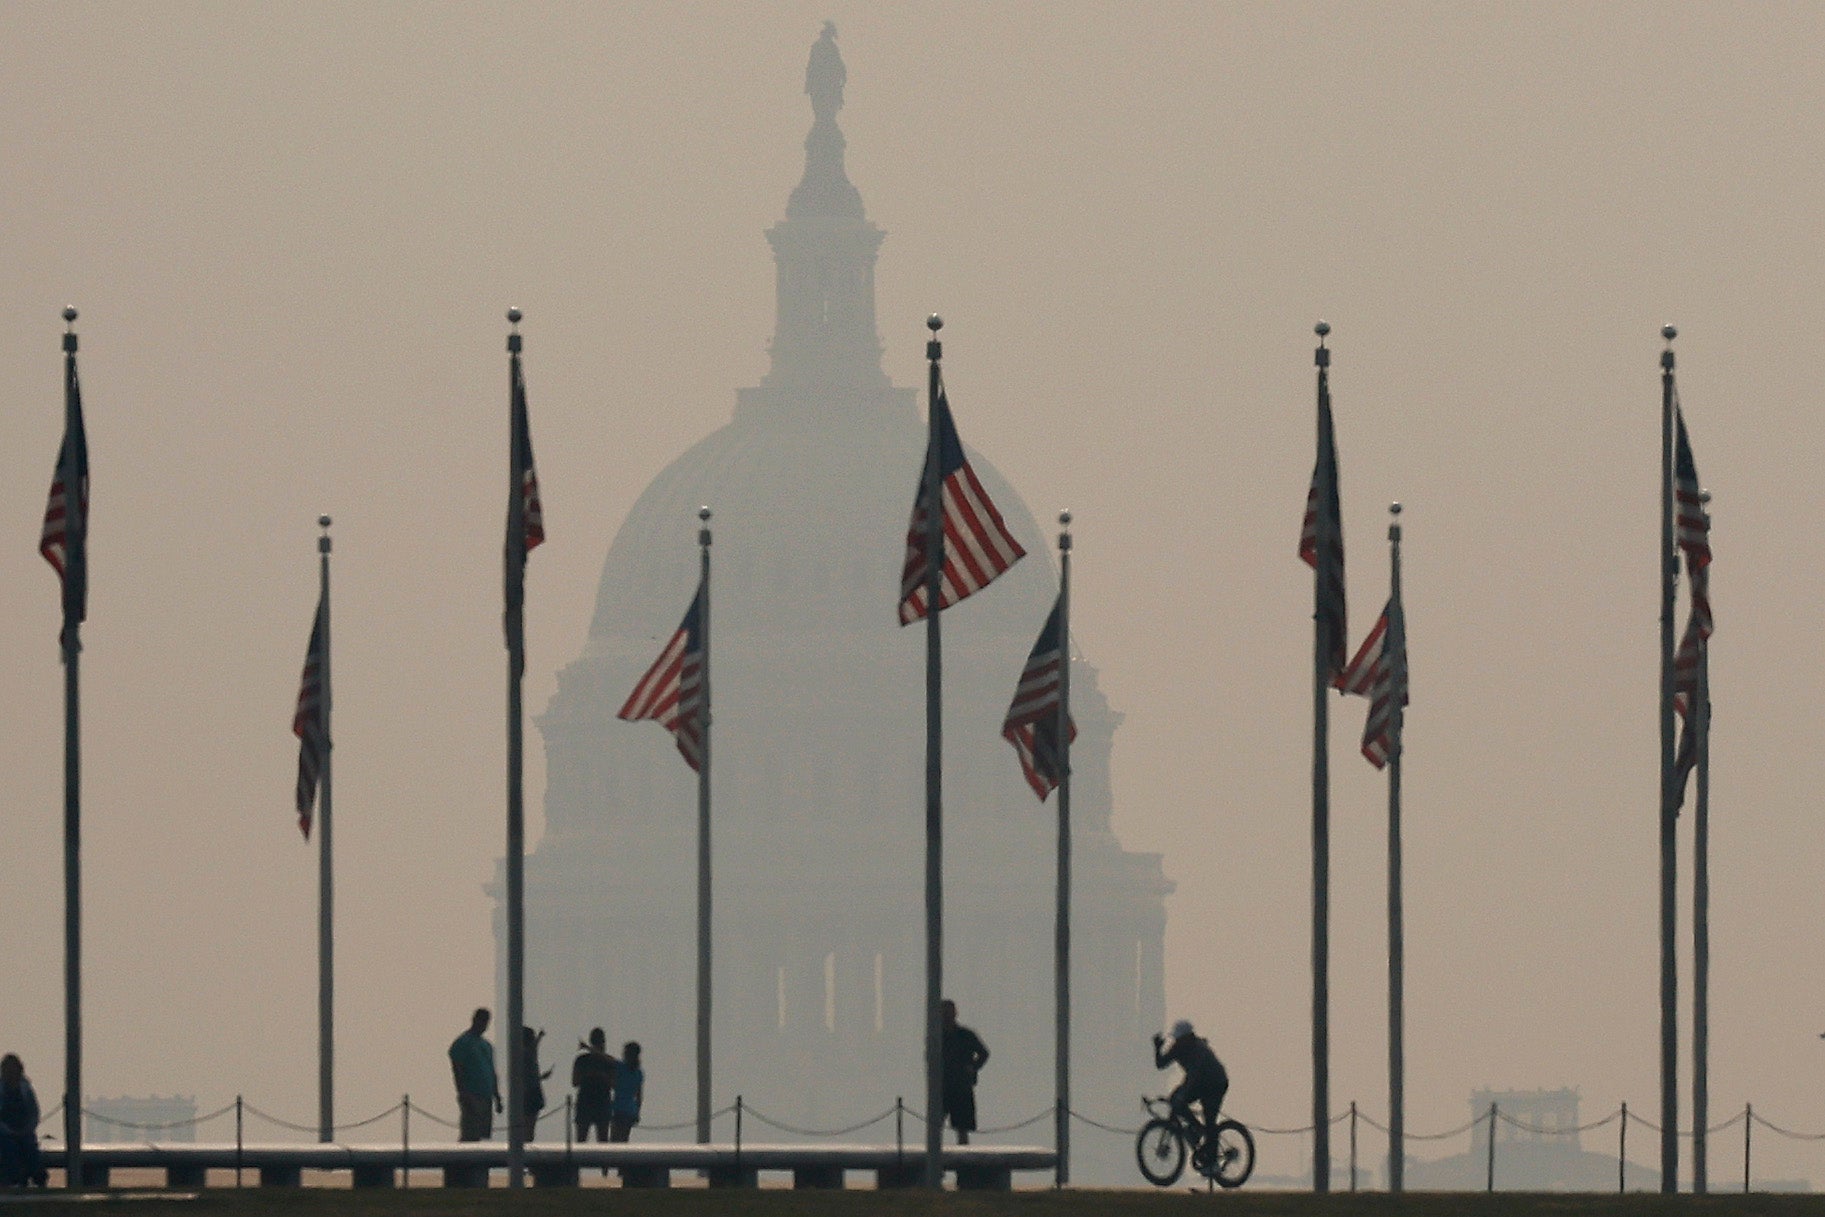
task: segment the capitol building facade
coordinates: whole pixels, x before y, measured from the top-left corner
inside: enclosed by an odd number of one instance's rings
[[[757,386],[738,390],[731,420],[679,456],[641,495],[609,548],[588,639],[535,723],[547,750],[546,831],[526,860],[526,1021],[550,1030],[545,1063],[559,1066],[548,1094],[562,1094],[572,1038],[594,1026],[644,1045],[648,1125],[689,1123],[695,1103],[696,779],[660,728],[618,721],[615,713],[676,627],[697,584],[699,505],[713,507],[714,1107],[742,1098],[753,1111],[797,1128],[839,1128],[923,1097],[924,626],[900,627],[896,614],[905,537],[926,439],[916,390],[893,386],[883,371],[873,296],[882,238],[844,169],[843,65],[827,25],[806,75],[814,115],[803,178],[767,236],[777,267],[777,311],[770,370]],[[993,1051],[977,1096],[985,1130],[1050,1110],[1053,1100],[1053,939],[1056,809],[1036,802],[999,727],[1027,654],[1057,592],[1054,540],[980,451],[970,461],[1028,556],[985,590],[945,612],[945,991]],[[1099,691],[1096,670],[1073,646],[1073,1107],[1098,1120],[1134,1126],[1140,1092],[1159,1093],[1147,1037],[1163,1025],[1164,876],[1159,855],[1127,852],[1112,831],[1111,746],[1121,718]],[[1073,1135],[1078,1178],[1132,1178],[1131,1147],[1087,1128]],[[986,1141],[1049,1144],[1050,1119]],[[958,402],[962,431],[996,403]],[[504,978],[504,910],[496,903],[497,975]],[[779,1129],[746,1125],[748,1140],[793,1140]],[[850,1139],[891,1141],[891,1120]],[[922,1144],[923,1129],[908,1117],[907,1144]],[[540,1125],[539,1140],[561,1135],[555,1120]]]

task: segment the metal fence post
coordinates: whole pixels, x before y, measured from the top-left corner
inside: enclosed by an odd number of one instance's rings
[[[243,1151],[243,1097],[237,1093],[235,1104],[235,1135],[236,1139],[235,1158],[235,1185],[238,1190],[242,1185]]]
[[[573,1116],[573,1096],[567,1094],[565,1101],[565,1163],[568,1170],[573,1164],[573,1133],[574,1129]]]
[[[1748,1194],[1751,1189],[1751,1131],[1753,1123],[1753,1117],[1752,1104],[1745,1104],[1745,1116],[1743,1186],[1744,1193]]]
[[[740,1176],[742,1167],[742,1142],[744,1103],[743,1095],[738,1094],[735,1104],[735,1127],[734,1144],[735,1170],[738,1181]]]
[[[1488,1115],[1488,1133],[1486,1187],[1486,1191],[1492,1193],[1494,1180],[1496,1131],[1498,1115],[1498,1104],[1492,1101]]]
[[[895,1111],[896,1145],[896,1170],[902,1169],[904,1164],[904,1111],[903,1096],[896,1096]]]
[[[1357,1191],[1358,1168],[1358,1116],[1357,1105],[1355,1101],[1351,1101],[1349,1114],[1350,1130],[1350,1174],[1349,1191],[1353,1193]]]
[[[409,1124],[411,1107],[409,1094],[402,1096],[402,1159],[401,1182],[402,1188],[409,1188],[410,1170],[410,1133]]]
[[[1628,1110],[1626,1101],[1621,1103],[1618,1160],[1618,1194],[1626,1192],[1626,1138],[1628,1122]]]

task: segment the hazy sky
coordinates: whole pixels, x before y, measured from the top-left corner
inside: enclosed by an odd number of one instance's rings
[[[298,1121],[315,1113],[316,860],[293,826],[291,712],[315,594],[315,516],[334,515],[340,1116],[367,1116],[406,1094],[450,1107],[444,1046],[493,988],[487,881],[504,842],[499,556],[506,487],[505,306],[520,304],[548,542],[531,559],[527,709],[538,713],[585,637],[603,554],[637,493],[766,371],[775,273],[765,240],[803,166],[805,55],[826,16],[840,27],[849,173],[887,237],[878,266],[880,332],[894,381],[921,385],[925,314],[945,314],[946,378],[965,438],[996,462],[1040,517],[1076,512],[1075,633],[1117,710],[1116,826],[1128,847],[1169,854],[1168,1007],[1206,1024],[1231,1069],[1235,1110],[1269,1126],[1308,1119],[1310,575],[1294,554],[1312,454],[1312,322],[1330,320],[1354,638],[1386,596],[1386,504],[1403,500],[1413,700],[1406,739],[1409,1128],[1457,1125],[1473,1086],[1580,1086],[1589,1118],[1621,1101],[1657,1113],[1657,327],[1677,322],[1681,395],[1714,511],[1713,1118],[1747,1101],[1789,1128],[1825,1129],[1825,970],[1807,934],[1821,916],[1819,637],[1825,634],[1820,379],[1825,8],[1768,4],[988,5],[839,2],[765,5],[0,5],[0,462],[1,945],[7,992],[0,1046],[22,1053],[42,1095],[61,1090],[61,732],[56,581],[35,547],[61,424],[59,309],[76,303],[94,472],[91,605],[84,657],[87,1089],[249,1100]],[[1385,1117],[1383,780],[1355,754],[1363,702],[1334,703],[1333,1097]],[[1812,1150],[1757,1136],[1758,1172],[1820,1175]],[[538,839],[544,774],[529,751],[530,837]]]

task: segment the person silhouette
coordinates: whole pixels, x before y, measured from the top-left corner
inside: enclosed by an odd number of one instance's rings
[[[947,1117],[962,1146],[970,1143],[969,1134],[976,1129],[975,1087],[980,1070],[991,1054],[976,1032],[958,1022],[956,1002],[946,999],[941,1003],[942,1109],[940,1119]]]

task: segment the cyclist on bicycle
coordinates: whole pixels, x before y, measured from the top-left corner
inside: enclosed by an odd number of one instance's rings
[[[1229,1085],[1227,1072],[1207,1041],[1194,1033],[1194,1028],[1188,1020],[1180,1019],[1171,1028],[1171,1046],[1165,1047],[1165,1037],[1157,1033],[1152,1037],[1156,1068],[1162,1070],[1175,1063],[1183,1070],[1183,1079],[1168,1097],[1172,1111],[1189,1122],[1192,1118],[1191,1105],[1196,1102],[1202,1109],[1202,1129],[1207,1138],[1212,1133]]]

